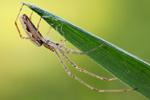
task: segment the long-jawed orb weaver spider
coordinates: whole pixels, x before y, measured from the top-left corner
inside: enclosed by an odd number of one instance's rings
[[[81,55],[89,53],[97,49],[98,49],[104,45],[105,44],[102,44],[99,46],[93,49],[86,52],[82,52],[77,50],[72,50],[64,46],[66,41],[65,40],[63,44],[62,41],[62,39],[60,44],[49,40],[49,31],[50,31],[51,27],[50,28],[47,34],[48,38],[48,39],[47,39],[41,35],[41,33],[39,31],[39,25],[42,18],[42,16],[41,16],[37,26],[37,29],[34,25],[31,21],[31,19],[30,21],[33,11],[31,14],[29,19],[28,16],[24,14],[20,17],[20,20],[23,28],[27,36],[28,37],[23,37],[18,27],[17,22],[19,16],[24,4],[22,4],[22,5],[19,12],[17,17],[15,21],[15,24],[19,33],[21,39],[28,39],[37,46],[42,46],[42,45],[48,49],[54,52],[55,52],[61,63],[63,67],[69,76],[77,80],[81,83],[88,87],[89,88],[97,92],[119,92],[135,90],[135,89],[116,90],[99,90],[89,85],[74,75],[72,74],[71,73],[67,67],[58,53],[57,50],[60,51],[60,52],[71,65],[78,70],[78,71],[83,72],[99,79],[107,81],[115,80],[118,78],[113,78],[109,79],[101,77],[85,70],[80,68],[71,61],[65,54],[81,54]]]

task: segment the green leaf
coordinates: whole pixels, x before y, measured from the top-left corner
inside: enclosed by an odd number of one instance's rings
[[[150,64],[149,64],[142,60],[125,51],[106,41],[94,35],[75,25],[69,22],[64,19],[53,14],[35,5],[27,3],[23,3],[39,15],[41,16],[45,16],[42,18],[60,34],[67,40],[80,50],[83,52],[90,50],[98,46],[103,43],[105,44],[100,48],[86,55],[88,56],[96,62],[114,75],[125,83],[132,88],[137,88],[138,90],[136,91],[140,93],[143,95],[148,98],[150,98]]]

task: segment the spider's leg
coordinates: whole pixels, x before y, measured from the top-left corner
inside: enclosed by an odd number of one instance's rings
[[[78,70],[78,71],[83,72],[97,78],[102,80],[109,81],[116,80],[118,78],[113,78],[109,79],[102,77],[99,76],[85,70],[80,68],[74,63],[63,53],[62,54],[65,58],[72,66]]]
[[[72,50],[66,47],[63,47],[68,50],[66,51],[62,51],[62,53],[69,54],[78,54],[83,55],[91,52],[96,50],[104,45],[105,44],[102,44],[97,47],[85,52],[83,52],[76,50]]]
[[[19,33],[20,38],[23,39],[31,39],[28,37],[23,37],[17,24],[17,21],[19,17],[21,11],[24,5],[23,3],[19,11],[19,12],[15,21],[15,25]]]
[[[59,54],[58,54],[56,50],[54,50],[62,65],[65,70],[69,76],[77,80],[81,83],[88,87],[89,88],[97,92],[117,92],[130,91],[134,90],[136,89],[132,89],[120,90],[99,90],[89,85],[74,75],[72,74],[71,73],[64,63],[62,59]]]

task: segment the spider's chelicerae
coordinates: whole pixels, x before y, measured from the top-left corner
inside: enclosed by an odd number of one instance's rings
[[[72,50],[64,46],[66,41],[65,40],[63,44],[61,40],[61,43],[60,44],[49,40],[49,36],[49,32],[51,28],[49,30],[47,34],[48,38],[48,39],[47,39],[41,35],[42,34],[38,31],[40,22],[42,18],[43,17],[41,17],[37,26],[37,29],[34,25],[31,21],[31,19],[30,21],[33,11],[31,14],[29,19],[28,16],[24,14],[20,17],[20,20],[23,28],[27,36],[28,37],[22,37],[21,33],[18,27],[17,22],[19,16],[21,11],[24,4],[21,7],[17,17],[15,21],[15,24],[19,33],[21,39],[28,39],[33,43],[38,46],[42,46],[42,45],[46,47],[48,49],[54,52],[55,52],[61,63],[63,67],[67,73],[68,75],[77,80],[81,83],[93,90],[95,90],[97,92],[118,92],[127,91],[136,90],[134,89],[117,90],[99,90],[89,85],[74,75],[72,74],[71,73],[67,67],[58,53],[57,50],[60,51],[60,52],[71,65],[78,70],[78,71],[83,72],[90,75],[95,77],[99,79],[107,81],[115,80],[118,78],[113,78],[109,79],[101,77],[85,70],[80,68],[71,61],[65,54],[81,54],[81,55],[89,53],[97,49],[98,49],[104,45],[105,44],[102,44],[99,46],[93,49],[86,52],[82,52],[78,50]]]

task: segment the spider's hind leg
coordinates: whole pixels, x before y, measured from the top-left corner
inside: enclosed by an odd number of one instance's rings
[[[130,91],[134,90],[136,89],[132,89],[118,90],[100,90],[93,87],[83,81],[74,75],[72,74],[71,73],[67,67],[66,66],[59,54],[58,54],[56,50],[54,50],[63,67],[69,76],[75,79],[89,88],[97,92],[117,92]]]
[[[62,53],[69,54],[78,54],[83,55],[94,51],[98,49],[104,45],[104,43],[102,44],[97,47],[85,52],[82,52],[78,50],[73,50],[68,48],[64,46],[61,47],[67,50],[65,51],[61,50]]]
[[[90,72],[89,72],[86,70],[80,68],[74,63],[63,53],[62,54],[69,63],[76,69],[81,72],[83,72],[87,74],[102,80],[109,81],[116,80],[118,78],[110,78],[110,79],[102,77],[99,76]]]

